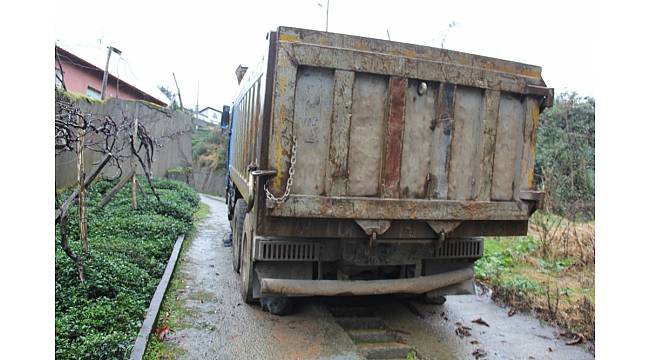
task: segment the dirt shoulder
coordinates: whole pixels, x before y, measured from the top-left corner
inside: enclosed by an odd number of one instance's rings
[[[475,264],[476,278],[496,301],[511,307],[513,311],[531,311],[539,318],[568,330],[556,335],[565,339],[567,343],[595,340],[595,223],[575,223],[553,215],[536,213],[531,220],[528,237],[489,238],[485,239],[485,256]]]

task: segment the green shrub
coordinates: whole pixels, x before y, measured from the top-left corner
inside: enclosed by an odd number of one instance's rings
[[[545,201],[547,210],[573,219],[584,220],[590,220],[594,218],[595,205],[595,99],[590,97],[581,97],[574,93],[563,93],[557,96],[553,107],[544,111],[540,116],[537,137],[537,147],[535,169],[535,177],[539,187],[544,187],[547,193]]]
[[[139,178],[147,197],[138,192],[138,210],[131,209],[131,189],[126,185],[103,210],[96,207],[101,199],[118,181],[99,180],[87,190],[89,251],[84,260],[86,281],[82,284],[78,278],[76,266],[65,254],[58,245],[55,249],[55,269],[56,357],[62,359],[120,359],[128,357],[151,298],[161,276],[178,235],[188,232],[192,225],[192,215],[199,203],[199,195],[183,183],[165,179],[153,179],[161,199],[160,203],[155,199],[144,178]],[[78,210],[74,205],[70,210],[67,230],[71,247],[77,254],[81,253],[78,237]],[[67,193],[60,193],[58,199],[64,199]],[[59,229],[55,239],[59,241]]]

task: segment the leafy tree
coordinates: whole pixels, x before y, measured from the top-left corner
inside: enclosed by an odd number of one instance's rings
[[[593,219],[595,208],[595,99],[591,97],[581,97],[574,92],[561,94],[555,99],[555,106],[541,113],[537,136],[537,147],[535,173],[537,183],[546,190],[546,209],[568,217],[585,220]]]
[[[164,86],[161,85],[157,87],[169,100],[170,102],[169,106],[172,110],[176,110],[180,109],[180,107],[176,101],[177,94],[172,91],[168,88]]]

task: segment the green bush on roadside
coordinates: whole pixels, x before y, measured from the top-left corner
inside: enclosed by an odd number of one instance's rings
[[[155,179],[154,184],[161,199],[160,203],[155,199],[144,178],[138,178],[147,197],[138,192],[138,210],[131,209],[131,188],[126,185],[104,209],[97,208],[102,196],[118,182],[104,180],[96,182],[89,188],[87,200],[88,208],[88,229],[89,251],[84,260],[86,281],[80,283],[76,268],[57,243],[55,250],[55,295],[56,359],[119,359],[128,357],[144,317],[150,300],[162,274],[177,237],[191,229],[192,215],[199,203],[199,195],[183,183],[165,179]],[[67,229],[70,245],[77,254],[81,253],[78,237],[78,210],[74,206],[70,211]],[[55,241],[60,241],[58,228]],[[57,195],[63,200],[67,193]]]

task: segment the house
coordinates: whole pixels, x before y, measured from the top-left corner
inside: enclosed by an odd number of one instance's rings
[[[80,94],[95,99],[100,99],[104,69],[88,61],[57,45],[55,48],[55,78],[56,86],[62,87],[64,82],[66,90],[71,92]],[[144,100],[162,106],[167,106],[168,102],[163,95],[158,89],[145,91],[141,85],[135,85],[133,80],[125,81],[124,77],[120,78],[109,71],[108,79],[105,98],[111,97],[123,99],[136,100]],[[112,57],[111,62],[116,61]]]
[[[197,117],[201,120],[211,123],[219,123],[220,121],[221,111],[215,109],[211,107],[205,107],[205,108],[199,111],[197,115],[199,115]]]

